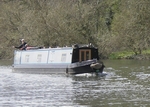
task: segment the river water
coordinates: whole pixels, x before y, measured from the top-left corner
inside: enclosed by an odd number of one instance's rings
[[[11,61],[0,61],[0,107],[150,107],[150,84],[149,86],[150,80],[150,61],[126,60],[104,60],[105,67],[104,72],[108,74],[103,77],[86,74],[71,76],[67,76],[64,74],[32,74],[12,73]]]

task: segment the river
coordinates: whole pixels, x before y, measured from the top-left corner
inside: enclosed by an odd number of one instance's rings
[[[108,74],[103,77],[86,74],[72,76],[68,76],[61,74],[32,74],[12,73],[12,66],[11,68],[12,61],[0,61],[0,107],[150,107],[150,84],[149,86],[150,80],[150,61],[130,60],[104,60],[105,67],[104,72]]]

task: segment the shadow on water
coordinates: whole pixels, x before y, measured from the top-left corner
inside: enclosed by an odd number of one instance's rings
[[[150,68],[149,61],[125,60],[105,60],[104,63],[106,67],[103,71],[108,74],[105,76],[98,76],[87,74],[69,76],[61,74],[33,74],[11,73],[11,66],[0,66],[0,91],[1,89],[0,96],[0,106],[8,106],[6,107],[13,106],[32,106],[36,107],[38,106],[42,107],[49,106],[65,106],[96,107],[150,107],[150,93],[149,95],[150,89],[149,85],[150,79]]]

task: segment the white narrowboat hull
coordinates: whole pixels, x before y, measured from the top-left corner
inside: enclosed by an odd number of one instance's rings
[[[93,68],[89,67],[91,66],[91,64],[97,63],[98,57],[98,53],[97,49],[88,47],[75,48],[73,47],[64,47],[60,48],[56,48],[38,49],[34,50],[16,51],[14,53],[14,57],[13,72],[17,72],[32,73],[60,73],[75,74],[86,73],[90,73],[95,72]],[[103,71],[103,66],[102,68],[98,70],[101,72]]]
[[[56,72],[61,73],[65,73],[67,65],[68,64],[55,64],[57,65],[53,64],[24,64],[22,65],[15,65],[13,68],[13,72],[17,72],[32,73],[58,73]]]
[[[95,59],[91,60],[85,61],[69,64],[22,64],[14,65],[13,68],[13,72],[29,73],[41,73],[45,74],[54,73],[61,73],[74,74],[85,73],[89,73],[93,72],[90,66],[92,64],[97,62],[97,60]]]

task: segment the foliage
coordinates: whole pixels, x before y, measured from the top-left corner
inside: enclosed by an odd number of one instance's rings
[[[150,6],[149,8],[150,0],[88,0],[1,0],[0,3],[0,44],[0,58],[12,58],[13,54],[12,46],[19,45],[19,39],[23,38],[27,41],[29,45],[34,46],[43,46],[47,47],[64,46],[70,46],[77,43],[82,44],[92,43],[99,48],[100,52],[99,54],[102,56],[108,57],[108,55],[114,52],[130,50],[136,54],[142,54],[143,51],[149,49],[150,39],[150,23]]]
[[[143,54],[149,54],[150,56],[150,50],[145,50],[144,49]]]
[[[108,59],[138,59],[136,58],[141,59],[141,58],[144,59],[149,59],[150,57],[150,50],[145,50],[144,49],[143,54],[135,55],[135,53],[131,51],[123,51],[115,52],[111,53],[108,57],[110,58]]]
[[[119,52],[111,53],[109,57],[109,59],[130,59],[130,57],[131,57],[135,54],[133,52],[127,51],[122,51],[124,52]]]

